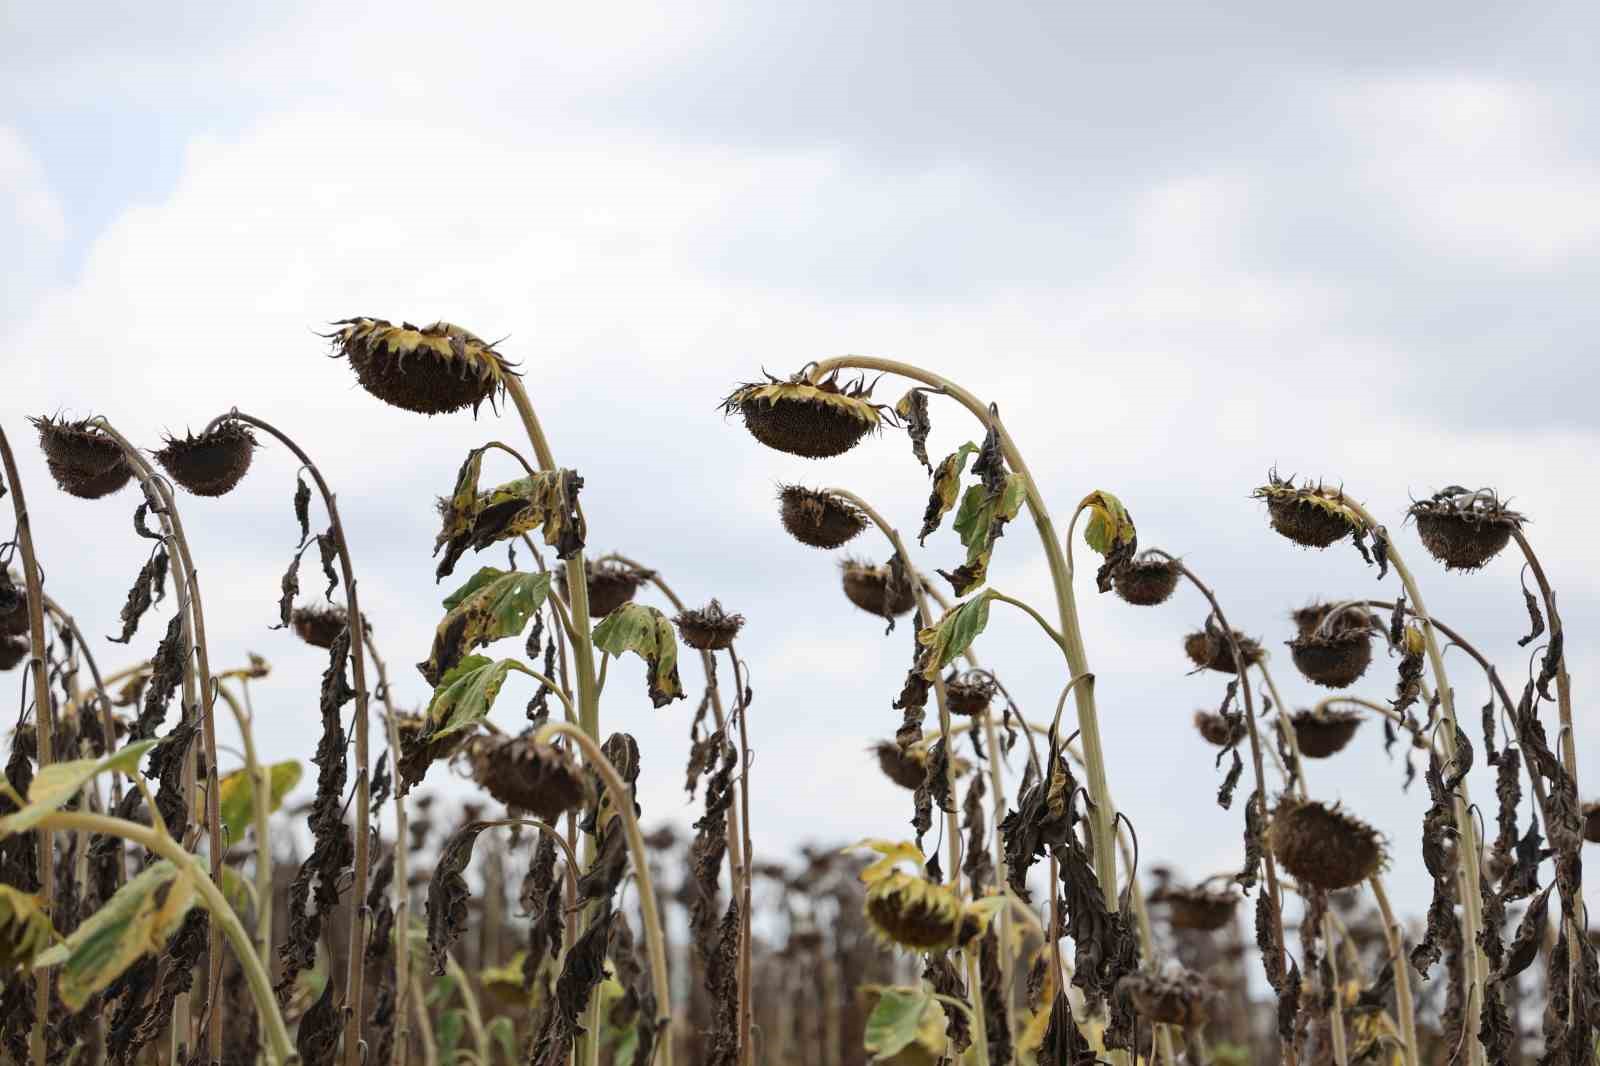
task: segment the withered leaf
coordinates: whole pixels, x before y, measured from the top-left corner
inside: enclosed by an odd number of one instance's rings
[[[1547,929],[1548,900],[1554,884],[1548,885],[1531,900],[1519,923],[1511,945],[1506,954],[1503,963],[1494,978],[1496,982],[1504,982],[1524,972],[1535,960]]]
[[[920,388],[912,388],[896,404],[895,409],[906,429],[910,438],[914,455],[923,465],[931,470],[926,444],[931,428],[928,397],[926,391]]]
[[[442,847],[429,881],[425,906],[427,919],[427,938],[435,977],[445,974],[449,948],[466,932],[468,905],[471,893],[462,874],[471,859],[473,848],[479,835],[492,824],[484,821],[474,821],[463,825],[448,838]]]
[[[323,572],[329,583],[324,596],[330,599],[339,583],[339,573],[334,564],[339,559],[338,544],[332,529],[327,532],[317,535],[316,540]]]
[[[162,546],[156,548],[141,569],[127,595],[126,601],[120,612],[122,627],[121,636],[107,638],[115,643],[128,644],[137,630],[140,622],[153,603],[159,582],[163,584],[168,563],[166,549]]]
[[[334,991],[339,982],[330,975],[324,986],[323,992],[301,1018],[296,1039],[296,1047],[302,1066],[330,1066],[334,1061],[341,1028],[340,1013],[334,1003]]]
[[[297,473],[297,485],[293,500],[293,507],[295,516],[300,528],[299,546],[303,548],[310,535],[310,529],[309,506],[311,498],[311,492],[302,475]]]

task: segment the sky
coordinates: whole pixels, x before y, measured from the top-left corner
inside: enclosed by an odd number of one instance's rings
[[[1319,696],[1288,661],[1289,610],[1314,600],[1395,594],[1347,547],[1310,554],[1273,535],[1250,493],[1271,468],[1340,482],[1387,522],[1437,616],[1470,635],[1516,689],[1529,670],[1518,561],[1507,555],[1472,576],[1443,572],[1403,520],[1408,502],[1448,484],[1495,486],[1530,516],[1529,534],[1559,590],[1577,699],[1580,767],[1600,761],[1586,683],[1600,671],[1595,495],[1600,169],[1591,5],[1175,5],[705,3],[686,5],[163,4],[0,6],[0,423],[18,449],[50,591],[94,634],[109,633],[146,548],[129,529],[135,490],[91,504],[53,489],[24,416],[102,414],[147,448],[236,406],[281,425],[313,456],[338,493],[364,600],[404,705],[427,701],[419,674],[446,590],[432,581],[433,508],[469,448],[520,431],[503,413],[426,419],[385,407],[361,391],[316,333],[350,315],[462,323],[518,362],[559,462],[580,470],[592,552],[619,551],[658,569],[688,601],[719,600],[748,619],[740,647],[752,670],[753,830],[759,859],[783,859],[800,845],[907,835],[908,796],[880,778],[864,749],[894,731],[908,639],[843,601],[834,558],[788,540],[775,518],[779,483],[843,486],[869,499],[909,537],[920,521],[928,480],[896,431],[821,464],[766,451],[716,407],[733,385],[846,352],[902,359],[946,375],[999,408],[1059,522],[1092,490],[1114,491],[1133,511],[1142,544],[1177,552],[1214,587],[1236,625],[1266,642],[1284,698],[1303,707]],[[1086,572],[1076,582],[1115,801],[1137,828],[1143,860],[1197,878],[1237,867],[1241,813],[1215,807],[1216,772],[1189,719],[1222,698],[1221,679],[1189,673],[1180,638],[1206,615],[1192,591],[1155,610],[1099,596]],[[269,627],[295,528],[293,459],[264,447],[242,489],[218,501],[184,497],[216,662],[263,653],[276,670],[257,690],[263,758],[308,756],[322,657]],[[1393,839],[1396,905],[1420,914],[1428,888],[1416,845],[1426,790],[1401,794],[1375,722],[1336,758],[1308,767],[1314,794],[1339,801]],[[632,661],[611,671],[601,721],[641,739],[646,820],[691,822],[681,776],[694,699],[653,711]],[[1047,719],[1065,677],[1061,658],[1025,617],[998,611],[978,647],[1030,717]],[[998,546],[990,583],[1048,610],[1052,592],[1039,543],[1023,518]],[[934,459],[978,433],[959,407],[933,402]],[[1447,656],[1467,718],[1487,693],[1464,655]],[[928,572],[961,560],[948,527],[914,554]],[[1381,656],[1354,692],[1386,700],[1395,665]],[[514,727],[526,696],[513,682],[494,718]],[[133,654],[101,641],[94,650],[113,670]],[[152,616],[133,647],[154,646],[165,620]],[[893,403],[905,383],[884,379],[875,396]]]

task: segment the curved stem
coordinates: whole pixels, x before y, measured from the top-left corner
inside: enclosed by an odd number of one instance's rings
[[[18,543],[22,557],[29,623],[31,665],[35,695],[35,728],[38,763],[41,768],[54,762],[53,742],[54,724],[47,667],[42,583],[33,541],[30,518],[14,456],[4,430],[0,428],[0,457],[10,489]],[[45,1032],[48,1025],[51,990],[50,973],[42,971],[35,975],[35,1019],[32,1034],[32,1051],[35,1066],[45,1066],[47,1055]],[[52,831],[42,823],[37,833],[41,909],[54,923],[54,843]],[[107,745],[114,745],[114,739],[108,737]]]
[[[438,1057],[437,1046],[429,1017],[427,1005],[420,981],[413,978],[410,987],[410,995],[411,1009],[417,1017],[423,1050],[423,1066],[438,1066]],[[400,954],[409,954],[409,946],[401,946]],[[401,937],[407,937],[406,931],[401,931]]]
[[[326,512],[338,556],[345,592],[349,644],[355,693],[355,757],[357,764],[355,796],[355,876],[351,901],[351,924],[346,981],[345,1066],[363,1066],[365,1009],[364,1001],[365,947],[369,915],[366,902],[370,867],[370,779],[369,694],[365,673],[365,620],[360,609],[356,577],[335,497],[315,463],[292,438],[272,424],[234,408],[223,418],[256,427],[280,441],[296,458],[315,482]]]
[[[551,722],[541,727],[534,735],[535,743],[548,743],[555,735],[567,735],[580,748],[587,762],[600,776],[611,795],[617,798],[615,812],[622,820],[639,890],[642,917],[657,1009],[663,1013],[653,1021],[665,1038],[659,1044],[661,1066],[672,1066],[671,1002],[663,934],[654,887],[650,874],[647,849],[631,804],[626,801],[629,791],[618,772],[586,730],[570,724]]]
[[[1065,652],[1066,644],[1064,639],[1043,617],[1039,612],[1030,605],[1023,601],[1004,594],[990,587],[988,593],[992,599],[1011,605],[1018,608],[1033,618],[1055,644]]]
[[[150,851],[192,873],[195,885],[212,919],[232,946],[254,998],[266,1040],[269,1062],[285,1066],[294,1063],[297,1058],[269,979],[254,952],[249,937],[233,910],[196,856],[186,852],[178,842],[164,832],[119,818],[78,812],[58,811],[45,816],[42,822],[55,828],[118,836]]]

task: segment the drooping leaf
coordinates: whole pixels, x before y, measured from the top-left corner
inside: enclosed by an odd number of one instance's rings
[[[953,526],[967,550],[966,563],[952,572],[938,571],[949,581],[958,597],[986,581],[988,565],[996,542],[1002,535],[1005,525],[1018,514],[1026,498],[1026,479],[1020,473],[1005,473],[998,489],[991,489],[988,481],[970,486],[962,498]]]
[[[926,444],[931,428],[927,390],[914,386],[895,404],[895,411],[906,429],[911,440],[914,454],[918,461],[931,470]]]
[[[218,782],[220,820],[230,842],[242,840],[246,827],[253,822],[255,801],[254,783],[248,770],[242,768],[222,776]],[[304,768],[297,760],[287,760],[264,768],[269,776],[268,813],[276,812],[281,806],[285,797],[301,780]],[[203,807],[197,807],[197,818],[204,818]]]
[[[878,1000],[866,1022],[863,1045],[876,1062],[885,1062],[927,1037],[928,1051],[936,1054],[944,1045],[943,1018],[935,1014],[936,1027],[923,1024],[926,1018],[934,1013],[929,1009],[936,1003],[931,993],[920,987],[884,987],[880,992]]]
[[[990,604],[994,597],[991,589],[956,605],[933,626],[922,629],[917,636],[918,642],[926,649],[921,669],[924,677],[931,681],[936,679],[942,670],[964,653],[987,625]]]
[[[932,486],[919,533],[919,544],[924,542],[938,527],[947,513],[954,507],[959,494],[960,482],[968,456],[978,451],[978,446],[970,441],[965,443],[955,452],[945,457],[932,473]]]
[[[1089,518],[1084,529],[1085,544],[1106,559],[1097,573],[1097,584],[1102,593],[1110,590],[1115,572],[1135,555],[1137,548],[1137,532],[1131,516],[1126,508],[1116,496],[1102,489],[1091,493],[1080,502],[1079,509],[1089,511]]]
[[[130,773],[146,753],[156,745],[156,740],[141,740],[101,759],[84,759],[53,763],[40,769],[34,777],[26,798],[27,802],[23,808],[0,819],[0,838],[33,828],[42,820],[65,804],[86,783],[101,773],[109,770]]]
[[[62,965],[58,988],[61,999],[72,1010],[80,1009],[92,995],[106,987],[146,953],[158,955],[196,901],[193,870],[181,870],[169,861],[161,859],[125,884],[101,909],[82,922],[63,942],[35,958],[36,966]]]
[[[455,564],[468,548],[480,550],[494,543],[539,530],[546,544],[555,548],[558,559],[568,559],[584,546],[585,526],[576,501],[584,481],[575,471],[563,469],[539,472],[479,493],[477,483],[481,454],[473,453],[463,465],[453,496],[441,502],[442,527],[434,551],[445,550],[435,573],[439,580],[453,572]]]
[[[311,491],[301,475],[297,474],[297,485],[293,500],[293,509],[301,531],[299,543],[303,547],[310,535],[309,507],[311,496]]]
[[[447,614],[437,627],[429,659],[418,665],[418,669],[431,684],[435,684],[473,649],[506,637],[518,636],[545,601],[551,582],[551,574],[500,570],[492,567],[483,567],[467,582],[443,601]]]
[[[594,628],[593,637],[594,647],[615,656],[631,651],[644,659],[647,665],[647,688],[653,704],[658,709],[676,699],[686,698],[677,669],[677,645],[675,628],[662,612],[654,607],[632,603],[625,603],[612,612]]]
[[[492,660],[485,656],[473,655],[464,659],[442,677],[425,712],[424,734],[430,741],[464,729],[487,716],[506,678],[513,669],[526,673],[526,667],[516,659]]]
[[[30,967],[35,957],[50,946],[56,935],[38,897],[0,882],[0,974],[9,977],[13,969]]]

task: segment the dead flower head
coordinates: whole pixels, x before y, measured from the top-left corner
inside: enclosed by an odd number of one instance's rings
[[[1201,737],[1207,742],[1219,748],[1239,743],[1247,734],[1247,727],[1242,718],[1233,721],[1213,711],[1199,710],[1194,713],[1194,724]]]
[[[726,613],[715,598],[706,607],[682,611],[674,619],[681,638],[689,647],[705,651],[723,650],[729,648],[746,621],[742,615]]]
[[[1237,673],[1237,667],[1233,653],[1228,641],[1219,630],[1208,622],[1205,628],[1189,633],[1184,639],[1184,650],[1188,657],[1197,667],[1227,673]],[[1262,652],[1260,643],[1235,630],[1232,634],[1247,667],[1261,661]]]
[[[10,671],[27,659],[31,650],[31,643],[27,637],[7,635],[0,638],[0,671]]]
[[[884,942],[920,951],[937,950],[963,944],[981,932],[986,913],[992,908],[983,903],[966,904],[950,886],[930,881],[921,874],[926,868],[926,858],[916,845],[869,839],[860,845],[877,851],[881,857],[861,871],[860,878],[867,887],[865,913],[877,937]],[[912,864],[918,872],[913,874],[897,868],[900,863]]]
[[[786,381],[770,377],[767,382],[740,385],[721,402],[725,414],[741,413],[748,431],[761,443],[780,451],[808,458],[826,458],[840,455],[854,447],[865,435],[881,427],[883,406],[871,402],[871,388],[861,379],[841,388],[835,372],[814,383],[803,372]]]
[[[1215,991],[1203,977],[1174,963],[1160,973],[1141,971],[1124,976],[1117,984],[1117,993],[1131,1002],[1140,1015],[1150,1022],[1186,1027],[1204,1024],[1208,1020],[1210,1001]]]
[[[188,433],[184,438],[167,437],[163,448],[155,453],[155,457],[173,480],[195,495],[209,497],[221,496],[232,490],[248,471],[258,441],[244,423],[225,421],[215,428],[196,436]]]
[[[1211,889],[1202,885],[1191,887],[1166,885],[1150,895],[1150,903],[1166,905],[1171,923],[1175,928],[1199,931],[1213,931],[1223,928],[1231,922],[1240,899],[1239,894],[1230,888]]]
[[[1347,888],[1361,883],[1382,869],[1386,861],[1384,842],[1377,830],[1335,806],[1284,797],[1274,812],[1268,832],[1268,841],[1277,860],[1297,879],[1311,886],[1328,890]]]
[[[339,328],[329,335],[335,356],[347,359],[364,389],[379,399],[401,409],[431,415],[471,408],[475,414],[481,404],[503,391],[507,377],[514,373],[510,365],[491,345],[461,327],[441,321],[419,328],[407,322],[397,326],[381,319],[358,317],[332,323]]]
[[[491,796],[508,806],[528,811],[551,824],[566,811],[584,807],[593,801],[592,789],[587,776],[575,761],[559,748],[534,742],[531,732],[516,737],[484,739],[473,753],[474,778]]]
[[[74,422],[59,416],[34,418],[30,420],[37,430],[50,473],[60,488],[72,495],[86,499],[99,499],[120,490],[134,475],[118,442],[87,419]]]
[[[1426,549],[1449,570],[1473,571],[1482,567],[1504,549],[1513,534],[1526,521],[1525,516],[1504,506],[1495,491],[1487,488],[1471,491],[1459,486],[1449,486],[1424,501],[1415,502],[1407,513],[1416,523],[1419,535]]]
[[[1590,803],[1584,805],[1583,810],[1584,819],[1583,828],[1584,839],[1591,843],[1600,843],[1600,803]]]
[[[1341,489],[1310,482],[1296,487],[1293,477],[1281,480],[1274,471],[1269,476],[1269,483],[1255,490],[1252,497],[1267,502],[1272,527],[1290,540],[1305,547],[1324,548],[1343,538],[1359,531],[1365,526],[1358,514],[1349,507]]]
[[[850,502],[830,493],[809,489],[799,485],[784,485],[779,489],[780,515],[784,528],[798,541],[809,546],[831,550],[842,546],[863,531],[867,523],[867,517]]]
[[[596,561],[586,561],[585,567],[590,617],[603,618],[634,598],[638,588],[654,576],[652,571],[641,569],[614,559],[603,559]],[[568,584],[565,567],[557,570],[557,583],[563,597],[570,601]]]
[[[998,690],[998,685],[992,676],[984,671],[969,671],[961,674],[953,673],[945,679],[945,685],[948,709],[953,713],[971,717],[986,711]]]
[[[1358,711],[1323,708],[1319,710],[1300,710],[1290,717],[1300,753],[1309,758],[1327,758],[1346,747],[1362,723],[1363,717]]]
[[[1365,608],[1317,605],[1295,612],[1293,616],[1300,631],[1296,638],[1288,642],[1295,665],[1307,679],[1327,688],[1342,689],[1354,683],[1364,675],[1372,660],[1371,640],[1378,622]]]
[[[295,608],[291,616],[291,624],[297,636],[309,645],[328,650],[347,625],[347,613],[344,607],[332,604]]]
[[[895,581],[890,567],[876,565],[866,560],[850,557],[841,562],[841,576],[843,589],[850,602],[862,610],[880,617],[898,617],[909,613],[915,606],[915,595],[909,581]]]
[[[1118,596],[1130,604],[1141,606],[1155,606],[1163,603],[1174,593],[1181,576],[1177,561],[1163,555],[1152,552],[1145,552],[1116,569],[1112,576],[1113,586]]]

